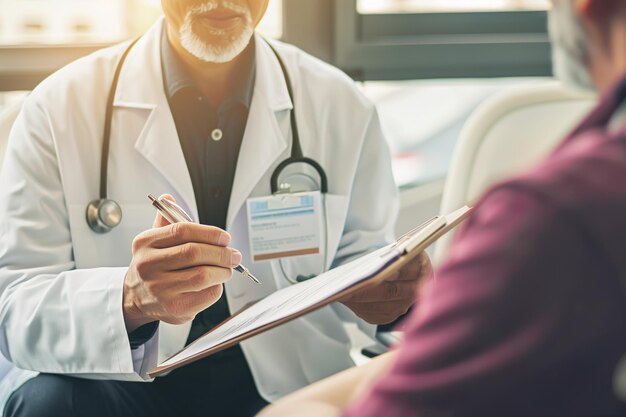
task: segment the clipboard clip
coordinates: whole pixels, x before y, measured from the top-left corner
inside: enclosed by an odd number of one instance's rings
[[[383,252],[380,256],[382,257],[386,257],[404,243],[408,242],[412,238],[418,233],[431,224],[438,220],[442,216],[435,216],[409,231],[401,236],[391,245],[387,251]]]

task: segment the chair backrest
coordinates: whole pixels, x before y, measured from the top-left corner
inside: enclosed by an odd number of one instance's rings
[[[493,184],[508,177],[531,167],[554,149],[594,105],[597,97],[588,93],[568,89],[559,83],[553,81],[530,86],[518,87],[494,96],[481,105],[467,121],[455,150],[443,195],[441,213],[450,212],[464,205],[470,205]],[[435,251],[435,264],[440,264],[444,259],[453,237],[453,233],[438,241]]]
[[[0,169],[2,166],[3,162],[8,140],[11,129],[22,107],[24,99],[20,98],[13,101],[4,108],[0,113]]]

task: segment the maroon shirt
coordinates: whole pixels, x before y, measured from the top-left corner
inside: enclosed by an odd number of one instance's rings
[[[399,349],[399,358],[363,401],[345,413],[348,417],[445,416],[557,417],[626,415],[626,403],[620,402],[614,394],[614,378],[617,365],[626,352],[626,129],[610,134],[606,125],[626,96],[625,83],[607,97],[575,132],[548,158],[532,171],[492,188],[478,204],[474,214],[461,230],[451,249],[448,259],[406,326],[406,339]]]

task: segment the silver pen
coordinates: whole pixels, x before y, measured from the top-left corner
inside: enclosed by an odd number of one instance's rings
[[[169,200],[161,198],[156,198],[151,194],[147,196],[151,201],[153,206],[162,214],[165,219],[172,223],[188,222],[193,223],[193,219],[179,206],[173,202]],[[262,284],[246,267],[239,265],[233,269],[246,276],[257,284]]]

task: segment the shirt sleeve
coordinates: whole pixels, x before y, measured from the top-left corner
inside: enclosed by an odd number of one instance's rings
[[[555,366],[588,342],[575,324],[585,322],[602,330],[608,327],[600,317],[594,318],[580,310],[581,301],[590,296],[581,289],[584,277],[592,272],[587,267],[590,252],[575,221],[566,213],[561,213],[544,197],[531,189],[508,184],[497,189],[486,197],[460,232],[451,249],[447,261],[413,313],[407,326],[405,340],[399,348],[399,356],[388,373],[380,378],[365,398],[345,413],[345,417],[404,416],[454,416],[503,415],[493,412],[506,410],[531,411],[533,395],[540,397],[550,384],[568,385],[566,366],[560,374]],[[569,312],[568,321],[563,321],[563,312]],[[546,375],[546,368],[558,373]],[[507,415],[534,415],[516,413]]]
[[[129,339],[131,350],[135,350],[147,342],[156,334],[159,324],[160,323],[156,322],[149,323],[138,328],[129,334]]]

